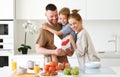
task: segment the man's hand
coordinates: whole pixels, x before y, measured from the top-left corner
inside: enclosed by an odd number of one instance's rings
[[[55,50],[55,54],[58,56],[62,56],[66,55],[65,51],[62,49],[60,48]]]

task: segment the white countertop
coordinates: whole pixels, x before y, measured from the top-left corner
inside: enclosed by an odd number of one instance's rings
[[[82,73],[78,76],[77,77],[120,77],[120,66],[117,67],[110,67],[115,72],[114,74],[84,74]],[[0,68],[0,77],[9,77],[10,74],[11,74],[11,69],[9,67],[3,67],[3,68]],[[57,77],[63,77],[63,75],[60,76],[58,75]],[[72,77],[71,75],[70,77]],[[55,76],[56,77],[56,76]],[[65,77],[66,77],[66,76]],[[68,76],[69,77],[69,76]]]
[[[112,74],[81,74],[81,77],[120,77],[120,72],[119,74],[120,70],[120,67],[109,67],[116,73]]]
[[[101,58],[120,58],[120,52],[104,52],[102,53],[98,53],[98,56]]]

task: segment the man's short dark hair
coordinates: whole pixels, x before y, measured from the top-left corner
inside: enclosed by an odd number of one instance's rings
[[[49,10],[54,11],[58,8],[53,4],[48,4],[46,7],[46,11]]]

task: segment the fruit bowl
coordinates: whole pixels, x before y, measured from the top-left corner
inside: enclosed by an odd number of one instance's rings
[[[101,63],[99,62],[88,62],[90,63],[85,63],[85,67],[88,68],[100,68],[101,67]]]

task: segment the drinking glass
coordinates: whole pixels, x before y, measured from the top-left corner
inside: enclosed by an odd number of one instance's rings
[[[17,67],[17,63],[14,61],[11,62],[11,67],[12,71],[15,71]]]
[[[38,75],[40,71],[40,69],[39,65],[34,65],[34,70],[35,76],[39,76]]]

